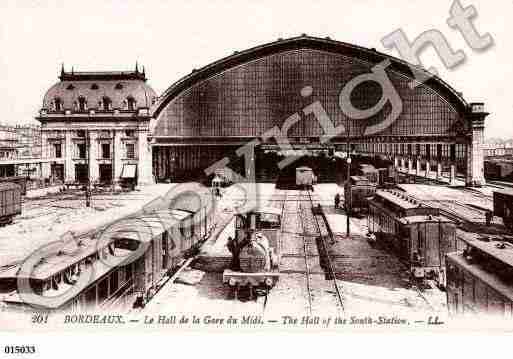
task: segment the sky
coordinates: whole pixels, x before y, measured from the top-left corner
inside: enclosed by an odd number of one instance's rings
[[[452,69],[446,69],[432,48],[426,48],[420,55],[425,68],[435,66],[441,77],[464,96],[467,101],[484,102],[488,113],[485,135],[490,137],[513,138],[512,104],[509,95],[509,85],[513,80],[513,41],[512,0],[460,0],[463,7],[474,5],[478,14],[473,23],[480,34],[490,33],[495,44],[485,51],[476,52],[468,46],[459,32],[446,25],[452,0],[384,0],[322,1],[178,0],[121,0],[99,1],[1,0],[0,5],[0,106],[2,114],[1,124],[33,123],[45,93],[58,79],[62,62],[67,70],[86,71],[130,70],[134,68],[136,61],[145,66],[149,84],[160,94],[194,68],[199,68],[232,53],[275,40],[305,34],[329,38],[375,49],[399,57],[398,51],[386,49],[380,41],[384,37],[400,27],[411,41],[426,30],[436,29],[443,33],[454,50],[463,50],[467,61]]]

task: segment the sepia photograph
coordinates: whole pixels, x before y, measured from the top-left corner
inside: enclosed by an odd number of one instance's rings
[[[4,114],[0,122],[0,332],[63,333],[78,335],[113,331],[120,339],[145,333],[343,333],[507,333],[513,330],[513,107],[507,90],[513,79],[511,38],[513,1],[456,0],[414,1],[359,1],[109,0],[103,1],[7,0],[0,3],[0,104]],[[42,355],[37,345],[14,340],[1,343],[0,353],[8,357]]]

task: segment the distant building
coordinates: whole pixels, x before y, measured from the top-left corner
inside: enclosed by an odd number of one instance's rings
[[[495,143],[491,142],[493,143],[484,143],[483,146],[483,153],[485,158],[494,157],[513,156],[513,146],[511,142],[499,143]]]
[[[11,160],[15,160],[17,156],[17,141],[15,129],[13,127],[4,125],[0,125],[0,161],[5,162]],[[2,163],[0,166],[0,177],[6,177],[15,175],[15,168],[13,164]]]
[[[15,128],[10,126],[0,125],[0,160],[16,159],[17,153],[17,138]]]
[[[17,125],[15,128],[17,144],[17,159],[28,159],[41,158],[42,153],[41,132],[41,126],[29,125],[24,126],[22,125]]]
[[[67,72],[62,68],[58,83],[51,87],[44,96],[43,105],[36,119],[41,122],[43,158],[51,159],[43,165],[43,177],[56,181],[62,181],[69,184],[86,182],[88,178],[94,183],[107,184],[129,181],[140,184],[153,182],[151,150],[147,142],[150,118],[149,109],[156,99],[156,92],[148,85],[144,69],[140,72],[137,64],[134,71],[114,72]]]

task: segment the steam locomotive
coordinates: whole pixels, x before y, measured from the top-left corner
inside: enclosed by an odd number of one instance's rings
[[[241,214],[236,215],[236,226],[235,239],[229,241],[227,245],[232,255],[231,267],[223,272],[223,282],[231,287],[234,299],[238,299],[239,289],[243,287],[249,289],[249,298],[253,298],[253,289],[262,289],[266,293],[275,285],[279,278],[279,263],[280,259],[278,234],[281,226],[281,213],[279,209],[273,208],[264,208]]]

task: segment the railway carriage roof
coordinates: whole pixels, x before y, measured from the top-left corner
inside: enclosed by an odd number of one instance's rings
[[[458,236],[461,240],[470,246],[491,256],[497,259],[505,264],[509,266],[513,266],[513,244],[506,242],[494,240],[487,241],[483,241],[478,239],[464,236]],[[503,243],[507,246],[502,249],[496,246]]]
[[[500,189],[497,189],[492,192],[496,192],[504,195],[510,196],[513,196],[513,189],[504,188]]]
[[[79,238],[81,245],[77,247],[76,242],[72,240],[61,248],[59,252],[46,258],[36,267],[31,275],[32,279],[45,280],[56,274],[61,272],[91,255],[104,248],[115,239],[127,238],[135,240],[139,242],[149,242],[156,236],[180,221],[192,215],[189,211],[175,209],[170,211],[161,211],[157,214],[152,214],[145,216],[134,218],[134,222],[121,222],[122,226],[111,228],[112,232],[110,240],[105,241],[99,246],[99,241],[90,237]],[[17,277],[20,266],[16,266],[0,272],[0,278],[13,278]],[[110,234],[107,230],[105,233]]]
[[[20,189],[20,186],[18,184],[14,183],[7,182],[5,183],[0,183],[0,191],[8,190],[19,189]]]
[[[106,263],[100,260],[93,263],[92,266],[91,276],[86,287],[83,288],[81,292],[88,288],[90,284],[94,283],[106,274],[123,262],[127,257],[127,256],[130,251],[126,250],[118,249],[118,252],[117,256],[109,259],[109,263]],[[72,286],[61,282],[58,290],[52,290],[48,292],[48,295],[54,297],[53,303],[51,304],[51,308],[54,309],[61,307],[67,302],[76,297],[78,294],[71,298],[65,295],[58,296],[59,294],[63,294]],[[38,305],[38,302],[27,302],[32,297],[25,297],[21,298],[15,290],[3,299],[8,303],[19,303],[27,305]],[[124,251],[127,255],[118,255]]]
[[[412,216],[408,216],[400,218],[400,221],[406,224],[427,223],[427,222],[440,223],[454,223],[452,220],[444,216],[426,215],[416,215]]]
[[[464,259],[461,253],[456,252],[447,254],[447,257],[460,267],[461,267],[470,272],[473,276],[478,278],[503,295],[513,301],[513,287],[509,284],[504,282],[500,277],[495,274],[485,270],[481,268],[478,263],[470,263]]]
[[[404,209],[410,209],[419,207],[419,203],[415,200],[411,200],[407,195],[403,195],[399,192],[393,192],[385,190],[376,190],[376,195]]]

